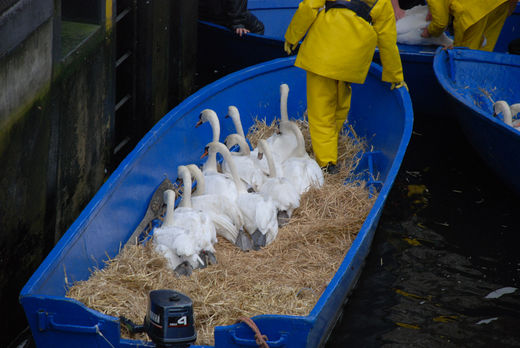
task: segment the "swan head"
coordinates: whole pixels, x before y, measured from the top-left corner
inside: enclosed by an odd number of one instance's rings
[[[215,111],[211,109],[204,109],[199,115],[199,119],[197,123],[196,122],[196,127],[198,127],[204,123],[209,121],[213,119],[217,119],[218,121],[218,117]]]
[[[230,118],[234,120],[235,119],[240,119],[240,114],[237,107],[232,105],[231,105],[229,106],[228,107],[228,112],[225,118]]]
[[[211,156],[212,154],[219,153],[223,154],[225,152],[229,153],[229,151],[227,147],[223,143],[215,141],[213,141],[206,145],[204,151],[203,155],[200,157],[203,158],[207,156]]]
[[[244,137],[236,133],[227,136],[224,142],[228,149],[230,149],[234,146],[238,145],[240,149],[239,153],[242,155],[248,155],[250,154],[250,150],[248,145]]]
[[[168,205],[170,204],[174,204],[176,196],[175,191],[174,191],[170,189],[166,189],[163,194],[163,198],[164,202]]]
[[[508,103],[505,101],[501,100],[496,102],[495,102],[493,106],[494,112],[493,116],[497,117],[496,116],[501,113],[503,116],[503,121],[508,125],[512,125],[512,113]]]
[[[197,165],[193,164],[189,164],[187,167],[190,172],[192,176],[196,181],[197,183],[195,192],[193,192],[193,196],[201,195],[204,194],[205,190],[205,183],[203,174],[201,170]]]
[[[498,101],[493,104],[494,116],[495,116],[501,113],[503,114],[509,111],[510,113],[510,108],[507,102],[502,100]]]
[[[289,86],[286,84],[284,83],[280,85],[280,94],[283,95],[288,95],[289,91]]]

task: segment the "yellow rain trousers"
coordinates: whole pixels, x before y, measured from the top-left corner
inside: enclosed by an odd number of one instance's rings
[[[331,162],[336,164],[338,152],[337,149],[338,141],[338,137],[342,129],[350,107],[351,95],[351,88],[349,83],[324,77],[307,71],[307,85],[308,113],[309,127],[313,149],[318,164],[322,167]]]
[[[442,34],[447,27],[451,15],[453,18],[454,40],[454,46],[487,51],[493,51],[505,21],[509,13],[510,5],[510,0],[488,0],[484,1],[464,0],[428,0],[427,2],[432,16],[432,20],[428,27],[429,35],[436,36]]]
[[[383,68],[382,80],[388,82],[403,82],[402,66],[396,42],[396,28],[394,12],[390,0],[368,0],[375,4],[371,11],[372,25],[349,9],[335,8],[324,11],[325,0],[304,0],[299,5],[285,34],[286,41],[291,44],[296,44],[305,36],[294,65],[307,71],[307,106],[312,145],[318,164],[324,167],[328,162],[337,163],[337,151],[338,135],[342,128],[350,107],[351,93],[350,83],[364,83],[377,45],[379,50]]]

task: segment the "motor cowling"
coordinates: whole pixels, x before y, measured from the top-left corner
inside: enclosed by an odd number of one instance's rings
[[[193,305],[191,299],[182,293],[173,290],[165,289],[151,291],[149,295],[147,310],[144,322],[144,329],[152,341],[159,347],[187,347],[196,341],[197,335],[195,330],[193,312]]]

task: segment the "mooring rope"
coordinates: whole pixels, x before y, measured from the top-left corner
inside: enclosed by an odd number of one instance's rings
[[[269,348],[269,346],[266,341],[267,340],[268,340],[267,336],[262,334],[259,329],[255,323],[251,318],[245,317],[241,317],[240,316],[239,321],[243,322],[249,326],[255,333],[255,339],[258,346],[262,348]]]

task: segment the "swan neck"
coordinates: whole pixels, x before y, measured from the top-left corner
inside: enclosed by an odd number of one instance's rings
[[[281,121],[289,121],[288,114],[287,105],[288,95],[288,91],[285,89],[281,89],[280,108]]]
[[[296,138],[297,144],[295,151],[295,155],[298,157],[302,157],[305,156],[306,152],[305,147],[305,141],[303,137],[303,135],[298,126],[293,122],[291,122],[289,126],[289,127]]]
[[[261,140],[259,143],[261,150],[264,154],[266,158],[268,164],[269,172],[269,177],[273,178],[277,177],[277,174],[276,169],[271,150],[269,146],[265,140]]]
[[[239,114],[235,112],[232,112],[231,114],[232,120],[234,124],[237,134],[238,134],[245,138],[245,136],[242,123],[241,124],[241,119]]]
[[[250,155],[250,149],[244,136],[242,135],[241,134],[240,139],[238,144],[240,148],[240,152],[239,152],[241,155],[248,156]]]
[[[191,195],[194,196],[199,196],[204,194],[205,192],[205,182],[204,177],[201,171],[197,168],[193,168],[193,170],[189,169],[192,175],[195,179],[197,183],[195,192]]]
[[[163,224],[164,227],[172,226],[173,224],[173,219],[175,204],[175,200],[174,195],[170,195],[172,196],[168,196],[168,198],[166,202],[166,212]]]
[[[184,167],[180,175],[183,181],[183,193],[181,201],[179,204],[179,207],[186,207],[191,208],[191,199],[192,181],[191,174],[188,169]]]
[[[206,171],[207,170],[216,172],[218,171],[216,155],[216,151],[212,151],[211,148],[208,152],[208,158],[204,166]]]
[[[228,165],[234,182],[237,188],[237,190],[241,191],[245,190],[245,187],[241,181],[238,173],[236,165],[230,152],[225,146],[222,146],[220,151],[219,151]]]
[[[214,142],[218,142],[220,137],[220,124],[218,118],[213,115],[208,119],[212,129],[213,134],[213,138],[212,141]]]

